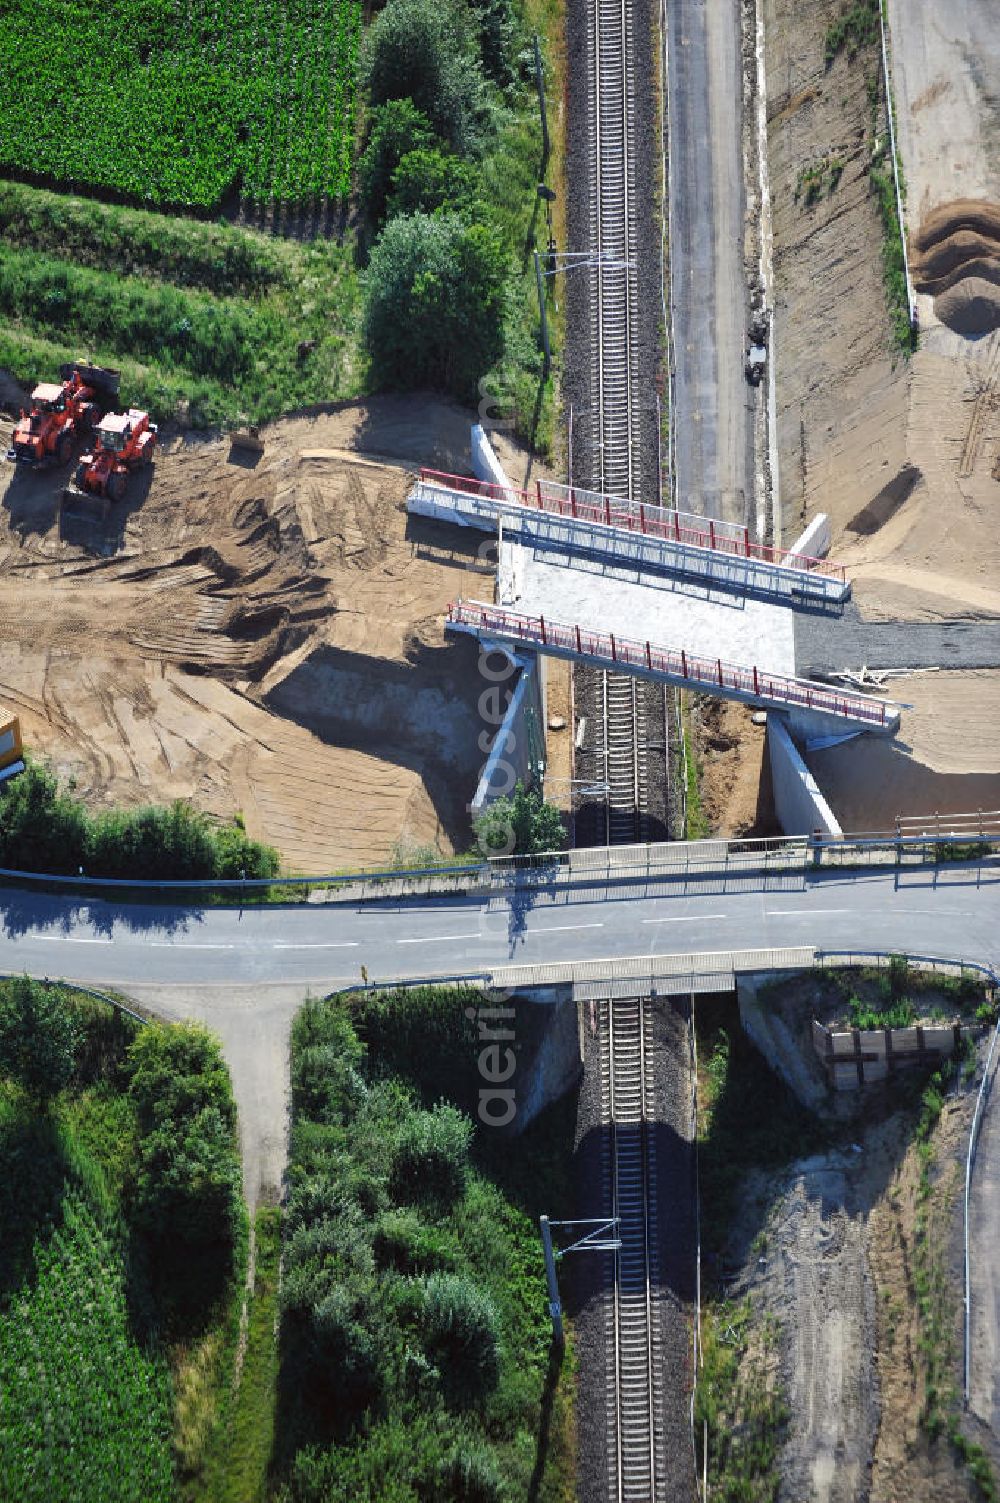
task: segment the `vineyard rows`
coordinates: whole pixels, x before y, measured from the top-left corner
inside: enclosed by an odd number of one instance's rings
[[[130,1333],[123,1272],[123,1253],[100,1227],[81,1199],[66,1192],[63,1225],[36,1247],[36,1276],[0,1315],[0,1469],[5,1497],[24,1503],[76,1503],[85,1498],[109,1503],[165,1503],[174,1496],[170,1443],[171,1413],[169,1382],[165,1364],[145,1354]]]
[[[48,178],[61,185],[111,190],[156,205],[212,208],[236,188],[255,203],[272,199],[292,204],[347,195],[353,148],[356,67],[361,25],[360,0],[120,0],[112,10],[95,0],[7,0],[3,91],[0,95],[0,170]]]

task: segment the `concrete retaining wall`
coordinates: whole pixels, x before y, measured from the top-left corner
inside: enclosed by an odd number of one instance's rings
[[[828,516],[820,512],[791,546],[790,552],[808,558],[824,558],[828,554],[831,544],[831,531]]]
[[[824,836],[839,838],[844,833],[794,743],[781,715],[773,712],[768,715],[767,738],[775,811],[783,833],[787,835],[810,835],[819,830]]]
[[[471,455],[473,472],[480,481],[514,490],[505,472],[482,425],[476,424],[471,427]]]
[[[475,791],[470,810],[474,817],[480,814],[498,798],[510,794],[518,780],[530,786],[535,774],[534,762],[537,748],[538,732],[544,722],[542,718],[542,695],[537,657],[532,654],[513,656],[506,647],[498,646],[497,650],[507,651],[512,661],[520,665],[520,671],[502,722],[498,729]],[[497,685],[501,693],[504,685]]]
[[[837,1090],[858,1089],[863,1085],[885,1080],[889,1074],[904,1066],[939,1060],[951,1055],[959,1046],[962,1036],[976,1036],[983,1031],[980,1025],[949,1024],[890,1029],[833,1031],[813,1019],[812,1034],[814,1049],[826,1068],[830,1082]]]

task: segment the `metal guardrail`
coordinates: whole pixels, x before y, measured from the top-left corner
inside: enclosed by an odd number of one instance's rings
[[[409,869],[389,868],[360,869],[354,872],[250,878],[160,879],[117,878],[0,868],[0,880],[12,885],[42,884],[85,894],[106,889],[111,894],[133,891],[148,893],[217,892],[235,897],[267,889],[350,890],[350,901],[376,900],[390,896],[433,893],[436,883],[446,892],[501,893],[513,886],[563,881],[611,881],[639,877],[658,879],[760,873],[765,875],[828,868],[951,864],[961,858],[964,845],[976,848],[967,859],[989,861],[1000,854],[1000,834],[973,837],[943,828],[922,834],[898,835],[892,832],[835,838],[799,836],[754,839],[685,841],[565,850]]]
[[[699,687],[710,693],[735,695],[775,708],[809,710],[871,728],[890,730],[898,724],[899,712],[894,705],[867,696],[820,687],[811,682],[714,659],[709,659],[625,637],[515,612],[482,602],[461,600],[450,603],[445,626],[529,645],[544,651],[587,659],[612,671],[631,670],[644,674],[656,674],[679,684]]]
[[[424,485],[496,503],[505,508],[513,507],[648,537],[802,573],[816,573],[843,583],[847,579],[844,567],[832,561],[754,542],[748,527],[653,504],[640,503],[624,497],[546,480],[537,480],[533,490],[495,484],[422,467],[419,481]]]
[[[542,545],[582,555],[595,555],[753,594],[774,597],[792,606],[811,601],[841,603],[851,592],[847,581],[825,572],[759,557],[762,550],[753,545],[744,546],[742,538],[730,545],[704,531],[692,534],[686,529],[659,529],[619,526],[602,506],[576,506],[573,515],[566,506],[537,508],[508,485],[479,481],[475,492],[448,486],[438,480],[417,480],[408,497],[407,508],[418,515],[454,520],[491,532],[501,531],[531,546]],[[722,527],[722,523],[708,523],[709,528]]]

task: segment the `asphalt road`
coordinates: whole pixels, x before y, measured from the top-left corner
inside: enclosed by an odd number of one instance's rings
[[[668,8],[668,101],[671,303],[675,347],[674,438],[679,507],[744,523],[753,504],[751,400],[743,372],[746,331],[746,292],[743,261],[744,192],[741,137],[740,0],[672,0]]]
[[[567,885],[497,896],[420,899],[352,905],[190,910],[91,902],[7,892],[0,902],[0,971],[58,975],[91,983],[249,986],[278,983],[319,989],[359,981],[363,965],[373,981],[491,970],[500,965],[814,945],[829,948],[891,949],[1000,962],[1000,865],[980,865],[836,872],[642,879]]]

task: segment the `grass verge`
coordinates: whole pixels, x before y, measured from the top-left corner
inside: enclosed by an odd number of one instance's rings
[[[966,1467],[980,1497],[988,1503],[997,1503],[1000,1493],[990,1460],[983,1446],[969,1438],[961,1429],[961,1402],[955,1378],[958,1356],[954,1341],[956,1296],[946,1263],[944,1227],[959,1189],[956,1175],[941,1180],[933,1138],[949,1089],[959,1081],[968,1080],[975,1069],[975,1054],[971,1044],[962,1054],[949,1061],[932,1075],[921,1096],[915,1134],[920,1167],[913,1252],[913,1288],[920,1330],[917,1358],[923,1370],[924,1401],[920,1413],[920,1425],[932,1444],[944,1435],[958,1462]]]
[[[267,1495],[268,1469],[273,1445],[278,1371],[277,1328],[281,1242],[280,1209],[261,1206],[255,1217],[254,1283],[248,1294],[246,1332],[238,1382],[228,1388],[217,1424],[208,1445],[198,1483],[189,1492],[191,1503],[263,1503]]]

